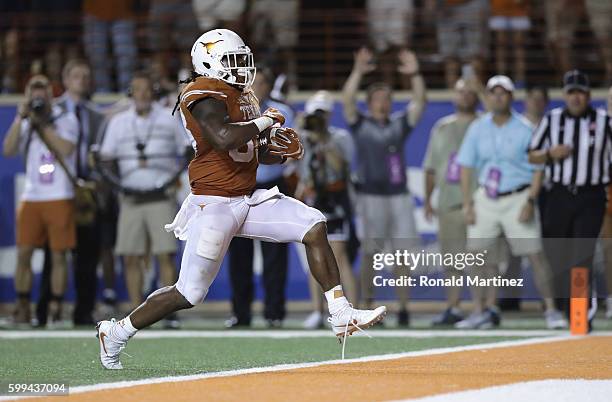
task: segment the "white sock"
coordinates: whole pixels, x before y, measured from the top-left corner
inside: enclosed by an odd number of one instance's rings
[[[329,311],[332,315],[341,309],[348,305],[348,301],[344,295],[343,290],[341,285],[339,285],[325,292],[325,296],[328,303],[328,307]]]
[[[116,330],[114,334],[117,338],[123,341],[126,341],[133,336],[138,330],[134,328],[132,324],[129,315],[123,319],[119,321],[117,326],[114,326]]]

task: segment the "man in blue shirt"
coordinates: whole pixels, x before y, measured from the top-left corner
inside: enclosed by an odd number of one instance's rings
[[[559,328],[567,325],[566,321],[555,308],[551,294],[550,268],[542,250],[540,223],[535,204],[542,182],[543,166],[529,164],[527,151],[531,140],[533,128],[529,122],[511,109],[514,85],[509,77],[497,75],[487,82],[487,92],[489,112],[471,124],[456,159],[461,167],[461,182],[463,197],[463,208],[468,229],[468,251],[494,251],[497,240],[501,235],[505,235],[514,255],[528,257],[533,267],[537,285],[544,298],[546,309],[545,317],[549,328]],[[500,317],[496,306],[497,288],[474,286],[473,290],[475,311],[465,320],[456,324],[457,328],[488,328],[499,325]],[[497,274],[497,267],[491,262],[492,258],[489,254],[484,267],[476,267],[473,275],[483,278],[494,278]],[[473,193],[470,188],[475,173],[480,187]]]

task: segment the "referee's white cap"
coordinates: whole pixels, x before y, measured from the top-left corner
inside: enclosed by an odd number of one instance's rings
[[[513,81],[508,77],[504,75],[495,75],[489,79],[486,86],[487,90],[491,90],[498,86],[502,88],[511,93],[514,91],[515,87]]]

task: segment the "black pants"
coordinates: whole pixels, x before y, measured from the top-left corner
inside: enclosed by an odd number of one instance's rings
[[[232,304],[233,312],[240,323],[249,325],[251,321],[251,304],[254,298],[253,267],[252,263],[254,244],[253,240],[244,238],[234,238],[230,245],[230,280],[232,287]],[[272,320],[283,320],[285,316],[285,290],[287,275],[287,267],[288,245],[283,243],[261,242],[263,258],[263,282],[265,295],[264,300],[264,318]]]
[[[97,285],[97,278],[96,271],[100,256],[101,235],[100,220],[96,219],[91,225],[77,226],[77,243],[73,253],[73,269],[76,297],[73,318],[75,324],[93,324],[92,314],[95,306]],[[51,295],[51,271],[52,259],[48,246],[45,250],[45,256],[41,281],[40,295],[36,310],[36,314],[40,325],[44,325],[47,320],[48,303]]]
[[[592,278],[593,257],[595,252],[596,243],[601,229],[606,205],[606,195],[604,186],[592,187],[573,191],[563,186],[555,185],[546,195],[542,228],[545,251],[550,263],[554,276],[554,290],[558,307],[568,311],[570,290],[571,267],[585,267],[590,269]]]
[[[239,323],[248,325],[251,321],[251,306],[254,296],[253,271],[253,256],[254,242],[250,239],[236,237],[231,242],[229,248],[230,255],[229,264],[229,273],[232,290],[232,307],[234,316],[238,319]],[[271,320],[284,320],[286,313],[285,306],[286,298],[285,293],[288,265],[288,245],[284,243],[261,242],[263,261],[264,311],[264,318]],[[267,189],[277,185],[282,193],[286,191],[284,181],[281,177],[279,180],[265,183],[258,183],[257,187]]]
[[[95,221],[92,225],[77,226],[77,244],[73,254],[74,256],[74,264],[73,268],[76,294],[76,299],[73,317],[75,324],[87,324],[93,321],[92,314],[95,306],[97,285],[97,278],[96,271],[100,258],[101,233],[99,221]]]

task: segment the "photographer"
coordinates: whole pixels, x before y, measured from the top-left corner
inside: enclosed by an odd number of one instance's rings
[[[119,174],[116,183],[122,193],[119,202],[119,217],[115,253],[124,257],[124,269],[128,293],[133,309],[143,301],[142,293],[146,256],[149,252],[157,258],[160,266],[160,281],[163,286],[175,284],[176,278],[176,269],[174,258],[178,246],[173,235],[163,230],[164,224],[172,221],[177,209],[174,191],[173,172],[177,173],[180,167],[178,161],[190,145],[182,128],[169,110],[154,103],[154,83],[148,74],[138,71],[132,78],[130,90],[133,103],[129,109],[113,116],[110,120],[100,147],[101,171],[109,171],[105,166],[117,164]],[[173,318],[164,324],[174,327],[179,324]]]
[[[19,106],[17,115],[4,140],[3,151],[5,156],[23,155],[26,165],[26,175],[25,186],[17,216],[16,239],[18,254],[15,278],[15,289],[18,297],[14,317],[15,323],[30,323],[30,293],[32,286],[31,258],[35,248],[41,248],[48,242],[52,255],[51,294],[49,309],[52,322],[61,320],[61,308],[63,295],[66,288],[67,274],[66,252],[75,246],[74,189],[64,166],[74,175],[75,157],[75,147],[78,137],[78,124],[74,115],[65,113],[51,106],[51,87],[46,77],[38,75],[31,78],[26,87],[26,101]]]
[[[354,145],[350,134],[345,130],[328,125],[333,107],[333,100],[327,91],[319,91],[306,101],[303,126],[305,137],[305,154],[300,164],[300,182],[295,196],[308,205],[318,209],[324,214],[327,220],[328,234],[330,245],[336,257],[342,282],[349,299],[357,300],[357,286],[349,256],[348,247],[351,231],[352,209],[349,193],[350,164],[354,153]],[[304,327],[309,329],[322,328],[324,323],[323,318],[324,307],[314,278],[310,276],[309,284],[314,311],[304,322]]]

